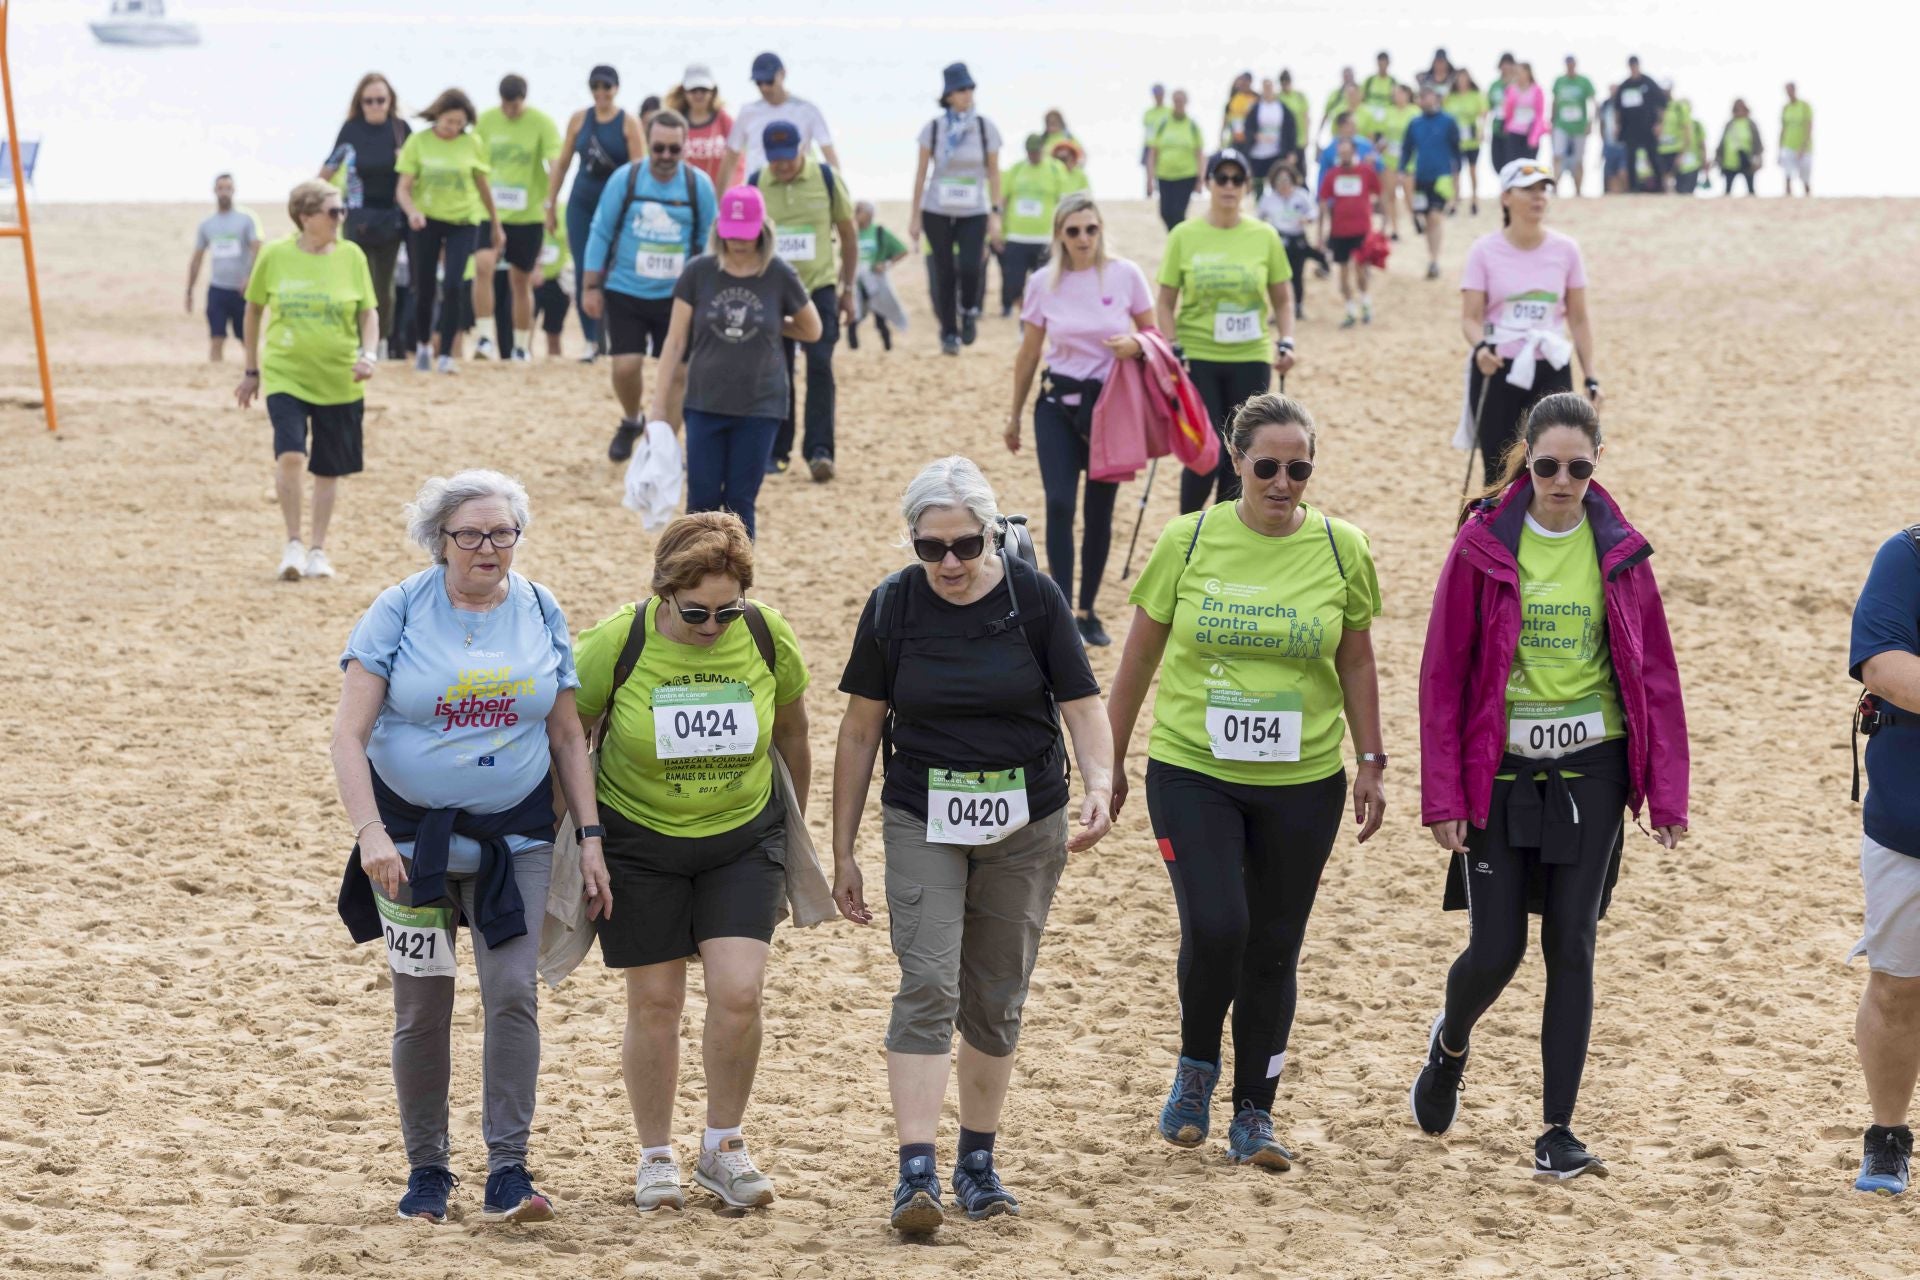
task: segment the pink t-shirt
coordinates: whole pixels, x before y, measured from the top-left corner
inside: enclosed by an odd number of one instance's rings
[[[1543,243],[1530,251],[1517,248],[1498,230],[1482,236],[1469,248],[1460,288],[1486,293],[1486,323],[1503,331],[1525,331],[1538,328],[1562,331],[1566,313],[1566,291],[1587,286],[1580,248],[1572,238],[1548,228]],[[1498,353],[1508,359],[1521,350],[1522,340],[1514,337],[1499,344]]]
[[[1126,259],[1111,259],[1102,271],[1090,269],[1062,273],[1056,289],[1052,265],[1037,269],[1027,280],[1021,315],[1022,322],[1043,327],[1048,335],[1047,367],[1067,378],[1104,381],[1112,369],[1114,357],[1104,344],[1106,337],[1134,332],[1133,316],[1153,309],[1147,278],[1136,265]]]
[[[1502,119],[1505,132],[1526,137],[1528,147],[1537,147],[1541,137],[1549,127],[1545,106],[1545,97],[1540,84],[1534,83],[1525,92],[1509,87],[1502,101]]]

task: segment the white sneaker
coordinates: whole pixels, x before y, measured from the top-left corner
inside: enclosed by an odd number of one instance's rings
[[[448,375],[457,374],[458,370],[455,360],[450,356],[444,355],[438,358],[437,369],[438,374]]]
[[[512,363],[531,363],[531,357],[527,349],[516,347],[513,351],[510,358]]]
[[[414,361],[414,368],[416,372],[425,373],[432,371],[432,357],[429,347],[422,345],[417,348]]]
[[[335,572],[324,550],[316,546],[307,551],[304,567],[304,575],[309,578],[332,578]]]
[[[765,1207],[776,1199],[772,1180],[754,1166],[743,1138],[731,1137],[724,1140],[719,1150],[701,1150],[693,1179],[733,1208]]]
[[[681,1187],[681,1174],[676,1161],[670,1157],[656,1157],[642,1162],[637,1166],[634,1198],[638,1209],[650,1212],[660,1208],[685,1209],[685,1197]]]
[[[477,360],[491,360],[495,354],[494,344],[491,338],[482,336],[476,342],[473,358]]]
[[[283,556],[276,574],[277,578],[284,581],[298,581],[303,575],[303,567],[306,562],[306,553],[302,543],[297,539],[292,539],[286,543]]]

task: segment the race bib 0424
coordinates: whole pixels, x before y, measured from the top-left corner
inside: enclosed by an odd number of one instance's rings
[[[675,685],[656,687],[653,696],[656,757],[665,760],[710,756],[751,755],[756,749],[761,732],[750,688],[742,683]]]

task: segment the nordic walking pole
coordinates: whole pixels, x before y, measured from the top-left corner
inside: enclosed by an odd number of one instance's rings
[[[1475,444],[1470,447],[1465,476],[1463,480],[1462,497],[1464,498],[1470,490],[1474,456],[1479,447],[1480,429],[1485,402],[1492,380],[1491,376],[1483,374],[1483,384],[1474,413],[1474,426]],[[1475,357],[1470,356],[1470,361]]]
[[[1131,558],[1136,548],[1138,536],[1144,519],[1144,515],[1157,469],[1158,457],[1150,460],[1148,476],[1139,502],[1135,528],[1130,539],[1129,545],[1123,568],[1122,582],[1130,575]]]

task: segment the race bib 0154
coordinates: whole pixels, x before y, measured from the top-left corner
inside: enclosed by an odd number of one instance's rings
[[[1301,695],[1290,692],[1268,693],[1215,689],[1209,691],[1204,723],[1213,757],[1221,760],[1263,762],[1296,762],[1300,759],[1303,707]]]

